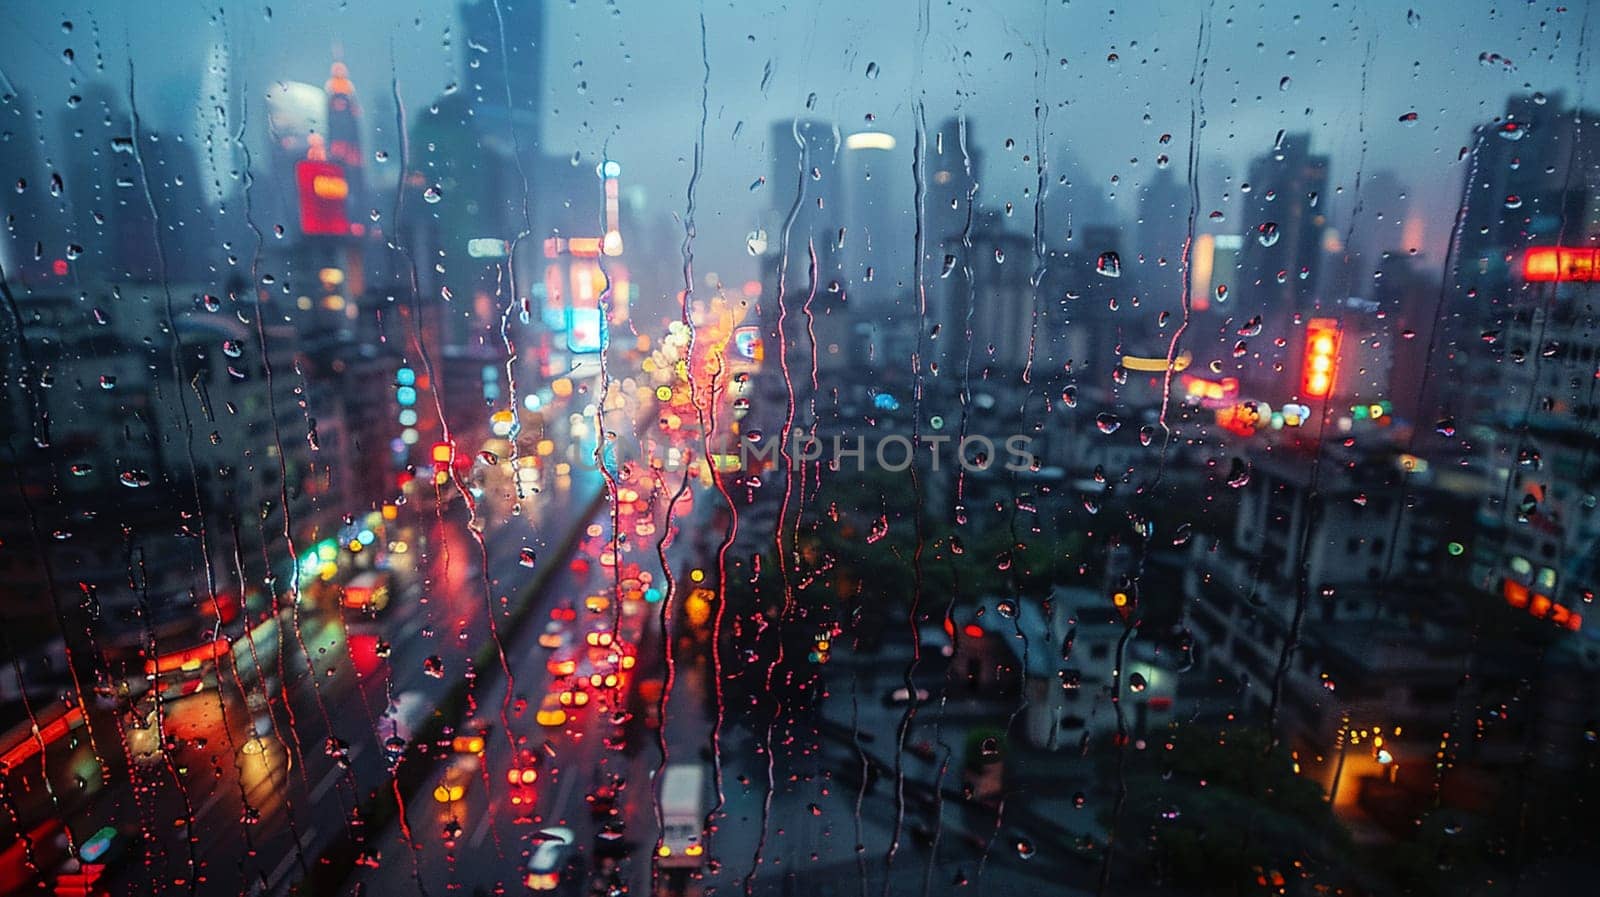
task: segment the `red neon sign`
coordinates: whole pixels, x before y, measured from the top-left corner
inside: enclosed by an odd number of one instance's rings
[[[349,185],[342,167],[330,161],[303,160],[296,165],[296,175],[299,198],[300,220],[302,232],[308,235],[350,235],[351,227],[346,210],[346,202],[349,192]]]
[[[1528,586],[1506,578],[1502,584],[1502,592],[1509,606],[1518,609],[1526,609],[1529,614],[1537,618],[1549,620],[1556,625],[1571,631],[1580,631],[1583,620],[1582,615],[1573,612],[1568,608],[1555,603],[1547,596],[1531,592]]]

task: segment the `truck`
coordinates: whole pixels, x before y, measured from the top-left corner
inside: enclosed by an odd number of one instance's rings
[[[655,855],[658,869],[685,874],[700,868],[703,857],[704,810],[703,801],[706,777],[703,764],[670,764],[663,770],[659,802],[662,821],[661,839]]]

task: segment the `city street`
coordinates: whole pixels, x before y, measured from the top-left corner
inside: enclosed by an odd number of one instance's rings
[[[284,651],[270,650],[277,639],[261,640],[261,672],[253,675],[244,662],[222,676],[220,686],[161,704],[161,728],[168,749],[138,765],[135,796],[113,790],[101,794],[89,812],[104,823],[148,832],[149,867],[133,856],[106,880],[113,893],[159,893],[211,884],[242,892],[276,892],[308,873],[333,836],[355,832],[351,822],[369,792],[391,779],[385,743],[393,737],[407,738],[459,682],[498,671],[498,650],[489,671],[471,668],[524,597],[534,602],[527,612],[536,614],[552,597],[569,595],[564,546],[575,547],[590,525],[604,517],[603,477],[593,468],[576,467],[572,476],[556,478],[516,516],[503,501],[487,503],[483,548],[470,536],[461,502],[413,510],[418,528],[429,534],[425,566],[373,621],[350,609],[284,611]],[[475,689],[488,720],[499,717],[500,692]],[[536,596],[522,594],[539,577],[544,577]],[[532,567],[524,563],[526,548],[538,559]]]

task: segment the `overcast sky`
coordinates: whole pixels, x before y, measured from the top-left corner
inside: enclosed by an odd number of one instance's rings
[[[1138,185],[1154,173],[1157,154],[1168,153],[1181,174],[1186,156],[1199,28],[1210,23],[1202,64],[1200,158],[1228,162],[1238,181],[1247,159],[1269,148],[1278,129],[1311,131],[1314,151],[1332,154],[1334,183],[1350,189],[1366,141],[1365,171],[1392,170],[1421,205],[1424,250],[1436,261],[1460,184],[1459,148],[1470,141],[1471,125],[1499,114],[1509,93],[1538,90],[1582,101],[1577,55],[1587,4],[1418,2],[1327,3],[1069,2],[928,2],[923,29],[921,3],[815,0],[782,5],[748,1],[700,3],[648,2],[548,2],[546,83],[513,87],[546,90],[546,150],[596,156],[604,145],[658,211],[682,210],[699,126],[702,68],[700,15],[705,16],[710,74],[704,174],[699,184],[699,267],[739,279],[751,271],[743,238],[775,203],[773,187],[748,188],[771,169],[766,141],[773,120],[804,113],[808,95],[816,94],[814,114],[835,119],[845,131],[872,126],[892,132],[909,148],[916,104],[923,104],[929,125],[958,111],[969,115],[986,154],[985,197],[1031,215],[1032,164],[1022,157],[1036,152],[1035,98],[1044,98],[1044,158],[1053,168],[1075,158],[1079,173],[1130,213]],[[413,1],[228,3],[226,12],[192,0],[111,0],[60,5],[11,3],[0,7],[0,74],[45,109],[62,108],[78,82],[102,77],[125,85],[130,51],[137,68],[140,111],[158,129],[190,128],[210,48],[228,38],[235,49],[232,77],[260,116],[260,94],[276,79],[323,82],[337,42],[369,113],[393,77],[413,109],[461,79],[463,45],[455,4]],[[1222,186],[1203,183],[1202,206],[1222,206]],[[1367,205],[1399,200],[1367,196]],[[1334,197],[1336,215],[1351,206]]]

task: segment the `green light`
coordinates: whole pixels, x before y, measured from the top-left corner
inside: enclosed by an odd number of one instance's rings
[[[117,833],[115,828],[108,826],[100,829],[84,841],[79,851],[80,859],[86,863],[93,863],[102,857],[109,849]]]
[[[1448,543],[1447,550],[1452,557],[1460,557],[1464,552],[1464,547],[1462,543],[1451,541],[1453,542]]]

